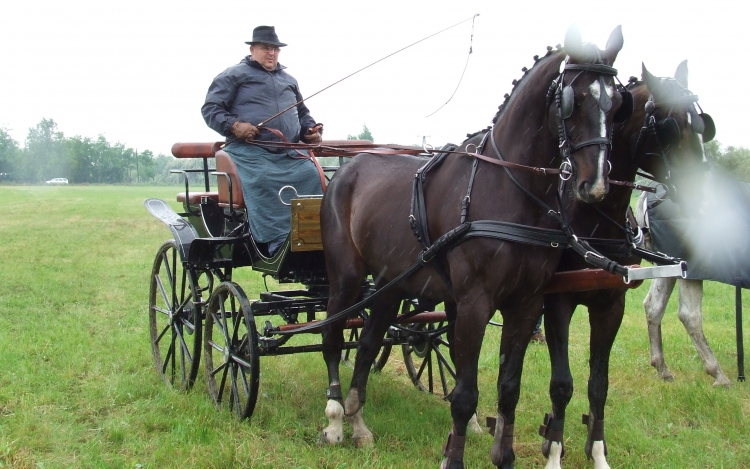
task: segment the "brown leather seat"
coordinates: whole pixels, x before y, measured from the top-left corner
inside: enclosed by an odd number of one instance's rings
[[[202,196],[208,197],[218,202],[219,200],[219,196],[218,192],[189,192],[189,204],[200,204]],[[181,192],[177,194],[177,201],[184,203],[186,199],[186,192]]]
[[[245,207],[241,184],[238,174],[236,166],[229,155],[224,150],[218,150],[215,154],[216,170],[227,174],[231,178],[232,184],[232,202],[235,209]],[[223,207],[229,207],[229,185],[225,176],[217,176],[218,190],[219,198],[218,196],[219,205]]]

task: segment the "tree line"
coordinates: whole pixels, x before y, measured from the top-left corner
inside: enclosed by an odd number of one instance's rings
[[[136,151],[119,142],[111,143],[101,134],[95,139],[80,136],[66,137],[53,119],[44,118],[34,127],[29,130],[23,146],[12,138],[7,128],[0,127],[0,182],[9,182],[35,184],[57,177],[66,177],[71,183],[90,184],[112,184],[146,182],[178,182],[179,178],[169,175],[168,166],[174,166],[174,157],[161,154],[155,156],[151,150]]]
[[[137,151],[119,142],[111,143],[102,135],[95,139],[80,136],[66,137],[53,119],[44,118],[35,127],[30,128],[23,146],[13,139],[6,128],[0,127],[0,182],[10,182],[26,184],[40,183],[56,177],[66,177],[71,183],[88,184],[126,184],[133,183],[178,184],[183,182],[182,175],[169,173],[173,169],[201,168],[203,163],[200,159],[182,160],[163,154],[154,155],[150,150]],[[705,145],[706,153],[711,163],[724,169],[738,179],[750,182],[750,149],[732,146],[724,147],[715,139]],[[374,141],[368,126],[363,125],[363,131],[357,135],[348,135],[347,139],[362,139]],[[202,175],[196,174],[190,178],[202,183]]]

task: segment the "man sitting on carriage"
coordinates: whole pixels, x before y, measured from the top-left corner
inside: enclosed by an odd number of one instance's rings
[[[262,146],[261,142],[296,142],[317,143],[321,141],[322,125],[316,124],[302,98],[297,82],[278,61],[280,48],[287,45],[279,41],[273,26],[259,26],[254,29],[252,40],[245,43],[250,45],[250,54],[238,64],[228,68],[217,76],[211,84],[201,111],[208,126],[225,137],[227,142],[224,149],[234,161],[241,181],[243,196],[247,210],[251,233],[256,243],[267,243],[269,254],[273,255],[284,242],[290,231],[289,207],[282,205],[278,190],[287,185],[293,186],[300,195],[322,195],[322,184],[314,162],[297,151],[276,146]],[[259,124],[270,120],[269,127],[278,130],[278,134]],[[271,119],[278,111],[290,109]]]

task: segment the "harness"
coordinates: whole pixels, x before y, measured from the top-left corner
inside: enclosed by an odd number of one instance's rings
[[[558,137],[562,163],[559,170],[553,173],[561,175],[558,193],[558,212],[553,209],[519,182],[510,170],[509,164],[503,157],[494,138],[494,127],[486,132],[475,153],[466,153],[472,156],[482,155],[488,142],[496,160],[504,163],[503,168],[512,182],[561,226],[560,230],[542,228],[494,220],[466,221],[471,199],[471,193],[478,167],[479,158],[474,159],[465,196],[462,200],[460,226],[468,226],[454,242],[457,244],[473,237],[479,237],[516,242],[554,248],[572,248],[588,262],[596,267],[621,275],[627,274],[627,269],[602,255],[584,240],[577,237],[564,214],[562,200],[565,183],[572,175],[573,167],[569,159],[573,152],[590,145],[598,145],[605,153],[611,146],[611,128],[606,137],[598,137],[574,144],[568,138],[565,120],[572,115],[574,98],[572,83],[585,71],[597,73],[600,87],[599,105],[603,112],[608,112],[612,105],[611,98],[607,95],[603,75],[616,76],[617,70],[605,64],[565,64],[560,75],[553,81],[547,94],[549,106],[550,97],[554,94],[558,118]],[[437,168],[452,150],[438,153],[415,173],[409,223],[417,239],[426,251],[432,248],[429,237],[423,185],[428,172]],[[579,71],[568,85],[564,84],[565,70]],[[542,174],[554,174],[546,171]],[[620,92],[629,94],[628,90]],[[448,278],[443,271],[442,276]]]

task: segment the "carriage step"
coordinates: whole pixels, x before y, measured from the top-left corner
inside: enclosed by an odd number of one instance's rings
[[[171,230],[175,240],[179,246],[182,261],[186,260],[192,241],[198,237],[198,233],[192,225],[172,209],[166,201],[154,198],[151,198],[144,201],[144,205],[150,214],[167,225]]]
[[[687,264],[684,260],[679,263],[680,264],[659,266],[632,268],[628,268],[628,272],[625,278],[625,282],[628,283],[635,281],[641,281],[645,279],[662,278],[666,278],[670,277],[675,278],[686,278],[687,272]]]

